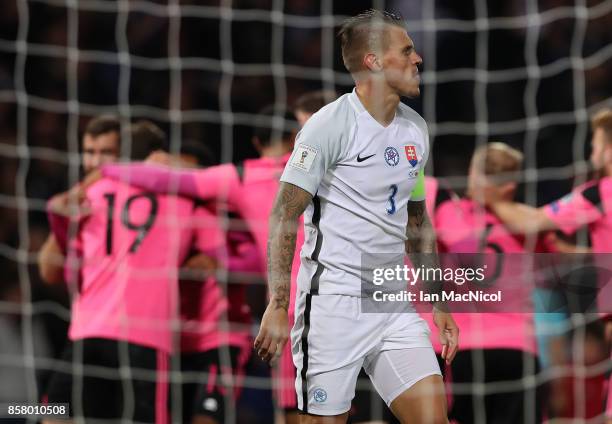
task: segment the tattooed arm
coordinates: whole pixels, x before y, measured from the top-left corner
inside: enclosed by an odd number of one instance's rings
[[[426,210],[425,201],[408,201],[408,223],[406,229],[406,233],[407,239],[405,243],[405,250],[409,257],[411,262],[415,268],[419,268],[423,266],[427,268],[436,268],[440,265],[437,253],[436,236],[430,219]],[[431,281],[423,281],[425,288],[428,293],[441,293],[441,286],[439,282]]]
[[[405,243],[405,247],[406,251],[409,255],[421,253],[434,254],[426,256],[431,256],[437,262],[437,249],[435,232],[426,210],[425,201],[408,201],[408,224],[406,230],[406,234],[408,238]]]
[[[270,294],[270,300],[263,317],[259,333],[254,344],[259,356],[265,361],[269,361],[281,352],[284,345],[287,341],[289,332],[287,316],[290,298],[291,270],[294,255],[299,218],[312,200],[312,195],[306,191],[289,183],[281,182],[280,187],[271,215],[269,225],[268,250],[268,283]]]
[[[437,253],[436,236],[433,226],[426,210],[425,201],[408,201],[408,223],[406,229],[407,240],[405,242],[405,250],[409,257],[411,262],[416,269],[422,266],[426,268],[438,268],[440,265]],[[440,294],[442,290],[442,286],[440,282],[423,280],[423,284],[426,291],[431,294]]]
[[[282,183],[270,218],[268,246],[268,282],[272,301],[278,308],[282,308],[287,311],[289,304],[289,291],[291,275],[291,267],[293,262],[299,218],[312,200],[310,193],[294,185],[287,183]]]
[[[405,243],[405,249],[414,267],[436,268],[440,266],[437,250],[435,232],[426,210],[425,201],[408,201],[408,222],[406,230],[407,239]],[[447,312],[444,302],[434,302],[434,322],[440,333],[440,341],[443,346],[442,357],[450,364],[458,350],[458,338],[459,330],[450,313]],[[427,292],[441,294],[442,290],[441,282],[424,280],[423,283]]]

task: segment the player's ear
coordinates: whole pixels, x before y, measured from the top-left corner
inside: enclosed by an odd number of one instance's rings
[[[368,69],[373,72],[378,72],[382,71],[382,64],[381,62],[375,53],[369,53],[365,55],[364,60],[364,64],[367,68]]]

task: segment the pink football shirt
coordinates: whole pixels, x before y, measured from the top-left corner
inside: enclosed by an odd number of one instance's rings
[[[571,234],[583,226],[587,226],[591,237],[592,249],[593,253],[612,253],[612,215],[608,213],[612,208],[612,177],[607,176],[595,181],[592,181],[578,187],[568,195],[544,207],[544,212],[564,233]],[[599,311],[603,313],[609,313],[612,309],[612,285],[608,284],[601,285],[597,300]],[[609,269],[609,262],[607,257],[596,257],[597,261],[602,261],[601,266]]]
[[[247,223],[258,247],[262,270],[267,270],[267,243],[269,231],[269,218],[271,214],[275,197],[279,187],[281,175],[290,156],[288,154],[280,158],[262,158],[246,160],[243,165],[242,188],[241,196],[236,201],[239,212]],[[304,240],[304,225],[301,217],[298,229],[295,254],[293,259],[289,310],[290,322],[293,325],[293,320],[297,275],[300,265],[300,250]]]
[[[612,207],[612,177],[605,177],[599,180],[587,183],[577,188],[571,193],[560,199],[545,206],[544,210],[546,214],[564,233],[569,234],[573,233],[581,227],[587,225],[590,231],[593,251],[597,253],[612,253],[612,215],[607,213]]]
[[[436,210],[439,205],[445,202],[453,199],[457,200],[458,196],[445,184],[444,180],[429,176],[425,176],[425,189],[426,197],[425,199],[427,212],[434,229],[436,226]],[[438,244],[439,251],[444,252],[444,247],[442,244]]]
[[[427,211],[429,215],[430,219],[434,225],[436,200],[437,196],[438,186],[438,182],[436,178],[427,176],[425,178],[425,189],[426,197],[425,199]]]
[[[437,236],[448,252],[457,253],[475,253],[480,252],[509,254],[526,252],[523,246],[524,240],[513,235],[504,227],[499,219],[488,210],[484,209],[470,199],[461,199],[444,202],[437,207],[436,216],[436,226]],[[461,330],[461,349],[482,348],[511,348],[536,353],[536,346],[532,313],[519,312],[525,309],[525,305],[530,305],[531,287],[525,287],[525,291],[519,295],[524,300],[517,308],[517,313],[496,312],[486,313],[457,313],[452,316]],[[502,269],[501,279],[511,279],[516,270],[507,264]],[[440,344],[435,339],[434,344]]]
[[[267,243],[269,231],[269,220],[275,197],[279,187],[279,179],[291,154],[281,157],[276,158],[266,157],[246,160],[241,167],[231,169],[226,165],[210,168],[194,173],[194,183],[199,198],[204,200],[211,199],[225,199],[232,209],[236,210],[246,222],[255,240],[261,262],[261,269],[266,271]],[[299,252],[304,240],[303,225],[299,225],[296,244],[296,253],[293,260],[289,312],[291,325],[293,321],[297,274],[299,270],[300,260]]]
[[[103,175],[118,179],[129,177],[131,183],[140,187],[157,192],[166,193],[170,192],[203,200],[216,200],[226,203],[230,209],[239,213],[246,222],[253,235],[260,254],[262,269],[266,270],[268,223],[275,196],[279,186],[279,179],[291,154],[280,157],[266,157],[248,160],[240,167],[229,164],[221,165],[199,170],[176,170],[164,167],[141,164],[109,164],[102,168]],[[303,225],[300,225],[297,236],[296,251],[293,262],[291,296],[289,313],[292,318],[295,298],[295,284],[300,261],[299,251],[304,241]]]
[[[147,193],[130,185],[108,179],[103,179],[87,189],[87,196],[92,208],[92,214],[82,221],[75,247],[82,252],[81,284],[80,289],[73,302],[70,336],[72,340],[96,337],[126,341],[170,352],[172,351],[172,321],[178,319],[178,267],[184,262],[192,245],[194,234],[192,226],[194,205],[190,200]]]

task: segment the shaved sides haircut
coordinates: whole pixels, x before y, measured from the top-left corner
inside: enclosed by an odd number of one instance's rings
[[[356,73],[362,70],[362,63],[364,55],[369,51],[381,49],[385,49],[387,44],[386,33],[386,25],[393,25],[406,29],[403,18],[393,13],[370,9],[360,14],[345,20],[338,34],[341,41],[342,56],[344,64],[348,71],[352,74]]]

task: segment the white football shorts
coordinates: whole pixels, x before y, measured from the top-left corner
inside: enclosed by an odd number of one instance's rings
[[[400,394],[425,377],[433,375],[442,375],[429,338],[430,332],[426,322],[416,313],[361,313],[361,298],[343,295],[313,295],[299,291],[297,295],[295,308],[296,320],[291,335],[293,360],[297,369],[296,384],[298,407],[302,412],[317,415],[339,415],[349,411],[355,392],[356,381],[361,368],[365,369],[378,393],[388,405]]]

